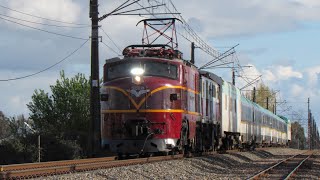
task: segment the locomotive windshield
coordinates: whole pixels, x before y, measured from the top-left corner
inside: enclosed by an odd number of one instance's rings
[[[178,75],[177,66],[166,62],[159,62],[149,61],[145,62],[135,61],[129,61],[131,62],[125,61],[127,62],[122,62],[118,64],[112,64],[107,67],[107,73],[106,71],[107,79],[111,80],[119,78],[132,76],[130,72],[132,68],[139,67],[143,67],[145,71],[143,76],[155,76],[164,77],[172,79],[177,79]]]

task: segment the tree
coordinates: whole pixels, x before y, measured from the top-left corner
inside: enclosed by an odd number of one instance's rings
[[[65,77],[63,70],[60,74],[60,80],[57,80],[55,85],[50,86],[52,95],[42,90],[36,90],[32,96],[32,101],[27,105],[30,111],[30,118],[33,122],[32,126],[37,131],[46,139],[52,143],[47,144],[50,147],[53,143],[59,146],[63,144],[64,149],[69,149],[64,146],[69,144],[72,151],[83,151],[81,155],[86,155],[88,144],[88,126],[90,118],[90,86],[89,82],[84,75],[79,73],[75,77],[69,78]],[[47,148],[43,150],[47,152],[48,157],[50,154]],[[53,157],[48,158],[48,160],[58,160]],[[74,158],[80,154],[74,155],[68,158]],[[46,142],[42,143],[46,146]],[[81,150],[77,146],[77,145],[81,147]],[[69,153],[65,151],[61,153]],[[66,158],[64,155],[62,158]]]
[[[304,133],[304,129],[299,122],[295,122],[291,124],[291,140],[292,138],[290,145],[291,148],[302,149],[304,149],[306,140]]]
[[[10,136],[11,132],[10,131],[9,124],[7,116],[6,118],[2,111],[0,111],[0,112],[0,141]]]
[[[36,144],[36,137],[28,132],[24,123],[24,122],[28,122],[27,121],[23,115],[20,115],[16,117],[6,118],[7,128],[7,132],[9,132],[8,136],[0,141],[0,164],[6,164],[19,163],[32,162],[36,161],[37,157]]]
[[[272,110],[274,105],[275,107],[276,96],[276,92],[268,87],[268,86],[262,83],[256,88],[255,99],[256,99],[256,103],[260,105],[262,107],[267,109],[267,96],[268,98],[268,108],[271,112]],[[246,95],[245,95],[247,98],[252,100],[254,95],[253,96],[253,91],[250,93],[246,93]]]

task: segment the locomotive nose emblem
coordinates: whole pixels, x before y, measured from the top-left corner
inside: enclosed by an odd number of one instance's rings
[[[135,86],[130,89],[128,90],[127,91],[136,97],[140,97],[140,96],[149,92],[151,90],[147,89],[146,89],[142,86]]]

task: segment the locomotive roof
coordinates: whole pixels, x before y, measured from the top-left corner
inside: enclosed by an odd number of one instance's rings
[[[186,60],[178,59],[172,59],[170,60],[162,58],[154,57],[126,57],[122,58],[116,57],[114,58],[108,59],[107,58],[105,62],[108,63],[119,62],[133,60],[138,60],[142,59],[147,60],[145,59],[156,60],[161,60],[171,62],[177,62],[181,61],[182,62]],[[188,62],[187,60],[186,62]]]
[[[218,84],[221,85],[223,85],[224,80],[219,76],[217,76],[217,75],[207,71],[200,70],[199,73],[204,76],[212,80]]]

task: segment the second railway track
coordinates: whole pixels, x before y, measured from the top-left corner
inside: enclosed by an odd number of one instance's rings
[[[249,177],[248,180],[263,179],[288,179],[293,177],[298,169],[311,157],[313,153],[312,151],[309,151],[304,153],[298,154],[282,160],[274,165],[262,171],[261,171],[253,176]]]

